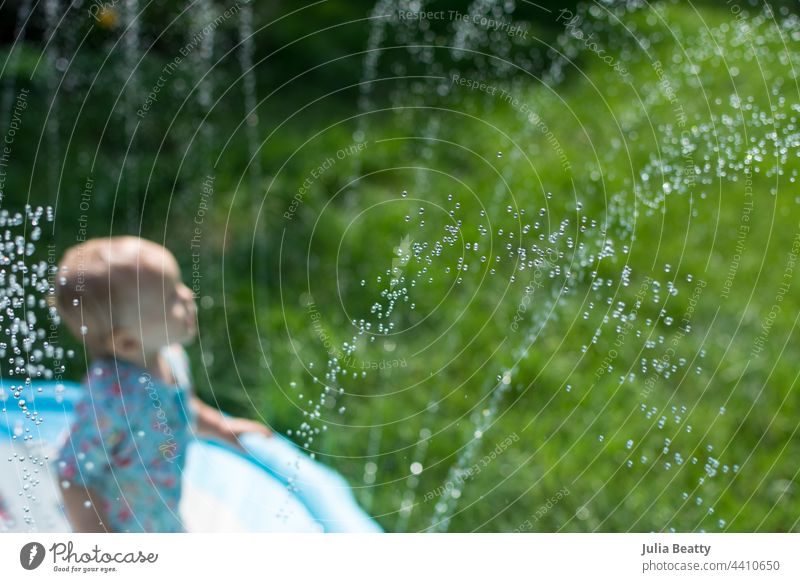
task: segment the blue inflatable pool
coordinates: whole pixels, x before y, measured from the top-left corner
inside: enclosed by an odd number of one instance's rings
[[[251,434],[241,438],[245,453],[211,440],[197,439],[189,447],[183,478],[183,492],[180,509],[185,526],[189,532],[381,532],[380,527],[357,504],[347,483],[338,473],[310,458],[287,439],[278,435],[270,437]],[[0,474],[0,531],[27,532],[64,532],[70,529],[61,504],[58,484],[51,463],[73,417],[74,404],[81,398],[83,388],[74,384],[39,383],[25,390],[23,395],[29,411],[44,420],[38,424],[24,414],[13,397],[0,385],[0,461],[10,463]]]

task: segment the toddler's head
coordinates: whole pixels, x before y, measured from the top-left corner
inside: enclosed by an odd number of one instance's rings
[[[93,357],[113,354],[123,359],[138,361],[158,352],[164,346],[175,343],[185,343],[193,339],[196,329],[196,312],[192,292],[181,281],[179,267],[173,255],[161,245],[133,236],[91,239],[67,250],[60,263],[55,288],[55,303],[62,318],[75,337],[82,338]]]

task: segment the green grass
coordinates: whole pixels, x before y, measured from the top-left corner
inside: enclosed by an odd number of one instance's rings
[[[666,199],[666,213],[641,211],[631,233],[611,217],[608,232],[620,244],[636,235],[629,259],[619,252],[600,272],[617,282],[626,257],[633,270],[631,287],[600,293],[588,292],[589,266],[576,295],[559,306],[515,374],[512,391],[502,400],[496,420],[484,436],[480,456],[512,433],[521,439],[464,486],[450,530],[515,530],[564,486],[571,493],[535,523],[534,530],[783,530],[796,528],[798,506],[791,460],[796,451],[792,370],[783,347],[794,327],[791,315],[776,322],[766,351],[745,366],[753,341],[772,302],[800,216],[784,179],[777,196],[769,196],[768,159],[754,173],[755,206],[747,246],[727,301],[719,299],[732,259],[744,196],[742,171],[729,170],[738,181],[705,170],[695,181],[690,205],[687,187]],[[449,279],[413,296],[434,315],[397,343],[410,355],[447,328],[447,336],[402,369],[344,384],[349,391],[381,398],[349,398],[344,425],[382,424],[375,490],[362,492],[387,529],[393,528],[407,486],[420,428],[432,431],[407,528],[414,531],[428,526],[434,507],[424,494],[446,483],[447,471],[474,430],[473,411],[479,410],[499,371],[511,365],[525,340],[507,329],[522,293],[519,281],[501,301],[509,270],[479,287],[480,269],[459,292],[448,294]],[[421,160],[453,176],[398,171],[358,189],[359,208],[396,196],[403,187],[417,195],[419,181],[428,178],[418,197],[443,202],[445,192],[455,190],[469,228],[477,225],[475,207],[457,180],[465,182],[508,225],[502,211],[506,195],[492,201],[501,173],[522,208],[533,214],[547,191],[554,193],[549,212],[559,218],[572,210],[569,182],[553,149],[507,105],[463,90],[442,101],[482,118],[495,128],[445,112],[438,137],[473,150],[430,145],[431,154],[400,140],[368,150],[371,165],[413,165]],[[608,196],[620,193],[630,207],[632,173],[648,199],[657,192],[638,176],[658,150],[667,164],[682,164],[680,154],[665,141],[665,124],[679,132],[674,103],[658,91],[658,76],[647,60],[626,62],[644,104],[633,100],[630,89],[590,53],[580,58],[586,78],[572,73],[554,94],[529,81],[503,85],[535,105],[568,154],[577,191],[591,217],[604,217],[603,191],[590,172],[600,172]],[[700,167],[713,152],[701,134],[711,115],[737,115],[727,103],[730,92],[753,96],[761,108],[767,103],[754,60],[743,51],[726,50],[727,65],[741,69],[737,86],[700,46],[706,36],[696,16],[672,6],[663,15],[685,40],[692,60],[700,63],[702,85],[712,100],[708,106],[676,68],[664,66],[689,127],[699,127],[693,162]],[[606,309],[594,309],[587,321],[580,318],[588,301],[608,298],[631,303],[639,282],[648,274],[663,284],[658,304],[644,304],[634,328],[645,337],[628,337],[620,349],[613,372],[594,378],[615,338],[614,322],[603,325],[599,341],[583,352]],[[394,245],[407,233],[399,213],[386,212],[348,246],[354,260],[338,271],[346,283],[382,272]],[[315,268],[315,296],[330,297],[322,312],[330,314],[329,333],[347,339],[335,291],[335,246],[353,212],[345,206],[346,217],[326,216]],[[640,358],[660,359],[675,336],[676,325],[643,323],[644,316],[657,320],[662,305],[677,320],[685,312],[698,279],[706,282],[691,322],[692,332],[678,342],[673,362],[688,361],[667,378],[659,374],[645,399],[642,387],[652,372],[641,371]],[[345,426],[328,433],[321,449],[357,484],[362,479],[363,458],[370,430]],[[372,129],[384,139],[421,134],[425,115],[379,116]],[[682,50],[666,37],[652,45],[653,57],[667,64]],[[768,83],[790,72],[774,58],[761,63]],[[749,138],[766,139],[773,128],[745,120]],[[706,10],[699,15],[713,28],[729,20],[725,13]],[[716,129],[721,140],[744,132],[741,124]],[[785,178],[797,174],[797,158],[790,154],[783,168]],[[724,155],[733,167],[744,159],[743,149]],[[710,457],[721,464],[712,478],[703,469]],[[787,295],[783,307],[785,314],[796,314],[796,301]],[[346,287],[345,299],[365,301],[357,288]],[[729,48],[734,36],[716,31],[717,42]],[[663,343],[644,349],[644,338],[664,336]],[[667,298],[666,283],[674,279],[679,295]],[[501,131],[523,146],[518,156]],[[306,375],[295,370],[289,377],[309,385]],[[620,384],[619,376],[629,371],[636,377]],[[620,54],[633,43],[616,40]],[[535,175],[521,154],[532,155]],[[649,418],[641,409],[642,403],[656,411]],[[615,140],[630,149],[608,147]],[[491,355],[505,337],[504,350]],[[760,273],[762,259],[772,268]],[[374,258],[382,249],[384,264]],[[793,115],[785,103],[780,111]]]

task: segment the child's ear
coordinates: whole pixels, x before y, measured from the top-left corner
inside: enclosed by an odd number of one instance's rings
[[[107,341],[107,353],[115,353],[121,357],[141,356],[141,344],[137,336],[123,329],[117,329],[111,333]]]

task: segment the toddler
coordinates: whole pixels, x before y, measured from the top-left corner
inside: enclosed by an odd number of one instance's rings
[[[255,421],[226,417],[194,396],[190,383],[187,357],[181,346],[191,341],[196,333],[196,310],[191,290],[181,282],[178,263],[165,247],[136,237],[125,236],[90,240],[67,250],[60,264],[54,300],[64,323],[82,341],[91,360],[84,383],[86,394],[76,406],[76,419],[58,455],[56,464],[66,513],[75,532],[183,532],[178,509],[181,493],[181,478],[188,441],[196,433],[209,435],[239,446],[239,435],[249,431],[269,435],[269,428]]]

